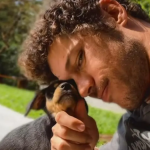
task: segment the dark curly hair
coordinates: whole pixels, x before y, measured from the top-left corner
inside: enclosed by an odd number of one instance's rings
[[[68,34],[76,32],[80,29],[87,28],[91,29],[96,32],[101,31],[111,30],[116,27],[110,25],[107,21],[102,18],[105,18],[101,16],[101,11],[99,5],[99,0],[62,0],[60,1],[47,10],[45,12],[41,18],[37,20],[34,27],[29,34],[29,35],[23,45],[23,51],[20,56],[18,61],[25,75],[30,79],[37,81],[41,83],[48,83],[55,78],[51,72],[47,61],[47,57],[50,45],[51,45],[55,37],[64,34]],[[116,0],[126,9],[127,13],[134,17],[150,22],[148,15],[144,11],[139,4],[133,3],[128,0]]]

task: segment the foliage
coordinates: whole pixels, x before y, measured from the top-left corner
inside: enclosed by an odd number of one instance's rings
[[[141,7],[147,12],[145,13],[148,13],[150,17],[150,0],[131,0],[138,3],[142,6]]]
[[[28,103],[30,102],[34,95],[34,92],[26,90],[23,90],[12,87],[2,84],[0,84],[0,94],[1,92],[0,100],[0,104],[1,104],[14,110],[18,112],[23,114],[25,113],[25,109]],[[89,106],[89,115],[93,117],[96,121],[97,125],[99,129],[99,133],[103,134],[113,134],[116,130],[118,122],[121,116],[120,114],[116,114],[111,112],[95,108]],[[34,111],[32,110],[30,114],[29,112],[29,117],[36,118],[40,117],[39,116],[43,115],[43,111]]]
[[[11,75],[15,76],[13,75],[19,76],[19,70],[17,64],[17,59],[20,48],[21,45],[27,34],[30,27],[31,27],[36,15],[39,10],[42,3],[41,1],[33,0],[1,0],[0,3],[0,21],[1,19],[0,26],[0,74]]]

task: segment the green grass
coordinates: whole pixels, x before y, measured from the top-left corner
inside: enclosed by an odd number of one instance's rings
[[[27,104],[31,101],[34,96],[34,92],[32,91],[24,90],[9,86],[2,84],[0,84],[0,104],[5,106],[20,113],[24,114],[26,109]],[[95,108],[89,106],[89,115],[93,117],[96,121],[98,128],[100,134],[112,134],[116,131],[117,125],[121,115],[120,114],[116,114],[108,111]],[[42,110],[38,111],[34,111],[32,110],[29,114],[28,116],[32,118],[37,118],[42,115],[43,115],[44,112]]]
[[[25,114],[26,110],[26,108],[28,104],[32,99],[34,97],[34,93],[35,92],[31,91],[20,89],[13,87],[3,84],[0,84],[0,104],[9,108],[15,111],[20,113]],[[44,114],[45,113],[41,110],[39,111],[35,111],[33,110],[29,113],[28,117],[33,118],[35,119]]]
[[[110,111],[103,110],[95,108],[89,106],[89,115],[93,117],[96,121],[98,127],[99,133],[104,134],[112,134],[116,131],[119,119],[120,119],[121,115],[122,114],[113,113]]]

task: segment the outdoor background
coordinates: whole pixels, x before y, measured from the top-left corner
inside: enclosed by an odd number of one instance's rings
[[[39,13],[47,8],[52,1],[53,0],[0,0],[0,104],[22,114],[24,114],[27,105],[33,97],[35,92],[38,87],[34,82],[29,81],[21,74],[19,69],[17,65],[17,60],[19,52],[20,52],[22,43],[26,37],[29,31],[33,26],[33,24]],[[89,106],[90,108],[89,113],[97,122],[99,129],[99,133],[103,135],[112,135],[116,130],[118,122],[122,114],[113,113],[109,111],[99,109]],[[150,14],[150,0],[138,0],[139,4]],[[39,116],[43,115],[43,111],[37,111],[39,112],[32,111],[28,117],[35,118],[39,117]]]

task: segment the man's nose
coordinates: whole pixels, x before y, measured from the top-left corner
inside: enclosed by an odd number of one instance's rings
[[[80,79],[82,80],[79,80],[76,82],[78,87],[78,90],[82,98],[83,97],[89,96],[90,92],[91,89],[93,85],[91,80],[89,79],[83,80],[85,79]]]

